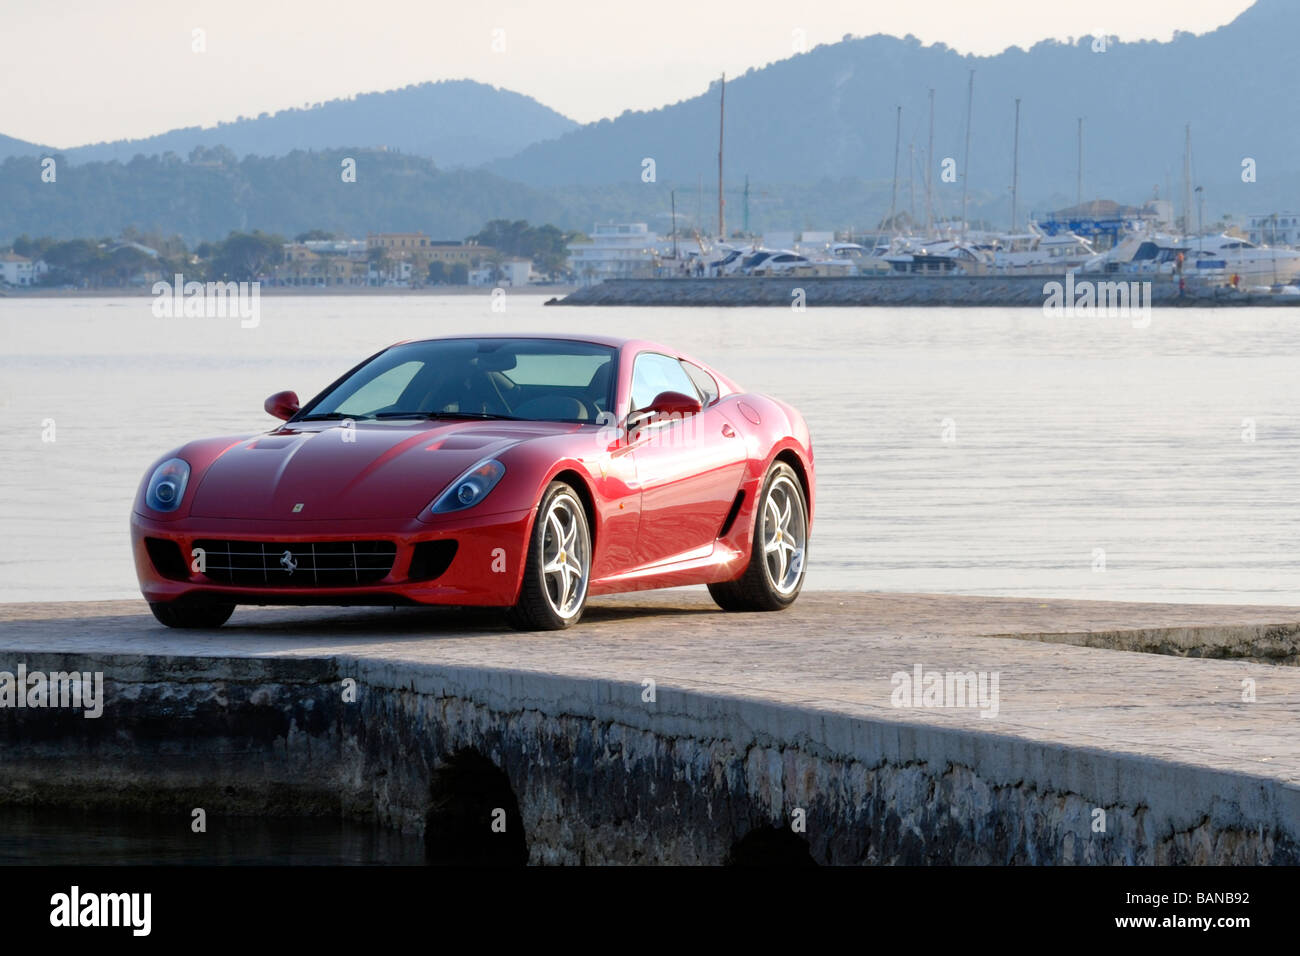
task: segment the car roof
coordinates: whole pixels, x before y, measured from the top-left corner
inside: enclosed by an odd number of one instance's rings
[[[406,340],[394,344],[401,345],[439,341],[473,339],[528,339],[579,342],[604,346],[634,352],[648,351],[659,352],[685,360],[706,370],[732,392],[744,391],[736,382],[717,369],[683,351],[650,340],[578,333],[569,334],[553,333],[522,333],[489,333],[450,335]]]
[[[405,340],[394,344],[401,345],[425,342],[472,339],[525,339],[578,342],[617,348],[632,346],[634,351],[646,349],[661,351],[678,355],[685,355],[681,351],[661,344],[645,340],[602,335],[576,333],[572,334],[550,333],[478,333],[476,334],[461,334]]]

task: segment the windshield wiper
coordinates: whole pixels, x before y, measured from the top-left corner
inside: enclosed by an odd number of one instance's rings
[[[513,416],[491,413],[467,411],[385,411],[372,414],[348,414],[336,412],[312,414],[296,420],[301,422],[351,419],[355,421],[397,419],[425,419],[429,420],[467,418],[473,419],[518,421],[523,420]]]
[[[486,420],[524,421],[516,416],[492,413],[468,411],[430,411],[432,412],[402,413],[399,417],[420,417],[432,420],[464,418]],[[397,416],[399,413],[380,413],[377,417]]]

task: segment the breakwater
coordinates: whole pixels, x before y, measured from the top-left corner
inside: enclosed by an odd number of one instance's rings
[[[949,276],[917,277],[900,275],[871,277],[711,278],[611,279],[578,289],[564,298],[551,300],[548,304],[582,306],[793,306],[980,307],[1043,307],[1050,295],[1043,290],[1047,283],[1058,282],[1064,292],[1065,276]],[[1178,285],[1166,279],[1149,284],[1149,304],[1159,307],[1300,306],[1300,296],[1238,292],[1224,287],[1190,288],[1180,295]],[[1120,284],[1120,276],[1075,277],[1074,284],[1081,289],[1085,281],[1094,282],[1107,301],[1119,291],[1101,286],[1111,283]],[[1122,285],[1129,287],[1132,279],[1125,276]]]

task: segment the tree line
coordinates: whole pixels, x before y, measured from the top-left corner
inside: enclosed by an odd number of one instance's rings
[[[198,281],[251,281],[266,275],[284,261],[285,235],[257,230],[249,232],[231,231],[224,239],[198,242],[192,249],[181,236],[128,227],[117,237],[60,239],[50,236],[19,235],[11,245],[13,253],[45,262],[50,270],[39,278],[39,284],[54,287],[73,285],[93,288],[125,285],[142,273],[157,271],[166,276],[179,273]],[[528,258],[538,273],[549,276],[560,276],[566,272],[567,244],[582,236],[548,224],[534,227],[525,220],[496,219],[466,239],[486,248],[482,263],[497,269],[506,258]],[[469,268],[461,262],[449,265],[435,260],[420,278],[432,284],[467,285]],[[295,234],[292,241],[333,240],[340,237],[330,230],[315,229]],[[368,259],[382,268],[389,264],[386,251],[377,248],[369,250]]]

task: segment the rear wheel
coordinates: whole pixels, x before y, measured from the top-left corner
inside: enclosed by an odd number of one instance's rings
[[[769,471],[760,496],[749,562],[743,574],[733,581],[707,585],[711,595],[720,607],[729,611],[774,611],[789,607],[799,595],[806,572],[806,558],[809,526],[806,500],[798,476],[789,465],[778,461]]]
[[[540,502],[529,547],[523,581],[518,602],[509,612],[508,619],[513,626],[527,630],[547,630],[567,628],[579,621],[585,608],[590,575],[592,549],[590,532],[584,507],[576,492],[566,483],[557,481],[550,484]]]
[[[196,629],[217,628],[224,624],[231,616],[235,607],[234,603],[194,604],[178,602],[150,602],[150,609],[157,620],[168,627],[183,629]]]

